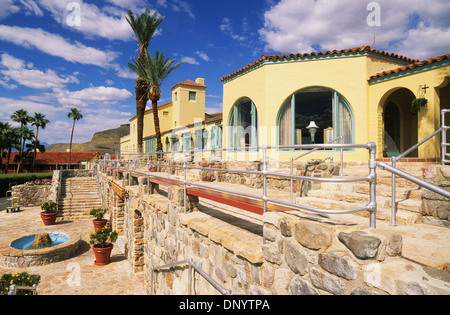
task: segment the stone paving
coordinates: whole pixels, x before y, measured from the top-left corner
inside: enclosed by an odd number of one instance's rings
[[[40,207],[22,208],[22,212],[12,213],[0,212],[0,245],[15,236],[20,237],[42,232],[63,232],[80,233],[82,241],[79,250],[74,257],[63,261],[42,266],[34,266],[23,269],[0,267],[0,274],[26,271],[32,274],[41,274],[41,280],[38,286],[38,295],[141,295],[146,294],[143,285],[143,273],[135,274],[131,269],[128,262],[116,244],[113,250],[110,264],[106,266],[94,266],[94,254],[88,242],[89,234],[93,232],[93,225],[91,219],[72,221],[64,221],[58,222],[53,226],[45,227],[40,219]]]

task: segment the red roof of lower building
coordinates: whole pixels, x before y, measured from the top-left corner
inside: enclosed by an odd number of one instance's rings
[[[36,163],[38,165],[48,165],[65,164],[69,163],[69,152],[44,152],[46,153],[37,152]],[[98,155],[98,152],[72,152],[71,164],[77,164],[83,161],[88,161],[94,158]],[[9,164],[15,164],[14,160],[15,156],[20,153],[16,151],[11,153]],[[6,164],[6,158],[3,158],[3,163]]]

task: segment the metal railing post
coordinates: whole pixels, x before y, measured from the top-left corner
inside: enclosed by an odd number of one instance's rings
[[[263,202],[263,214],[265,214],[267,210],[267,146],[263,146],[262,150],[263,152],[263,168],[262,172],[263,176],[263,198],[262,196]]]
[[[343,174],[344,163],[343,160],[344,160],[343,155],[343,149],[341,146],[340,153],[340,175],[342,178]],[[343,136],[340,136],[340,144],[342,145],[344,142]]]
[[[291,176],[290,181],[290,201],[292,204],[293,200],[293,179]],[[290,161],[290,175],[293,175],[293,159],[291,156]]]
[[[369,205],[371,209],[369,210],[370,222],[370,228],[376,228],[376,214],[377,210],[376,193],[376,187],[377,179],[376,170],[377,166],[376,155],[376,143],[368,143],[369,147],[369,168],[370,172],[369,174],[370,196],[370,200]]]
[[[392,174],[392,189],[391,204],[392,202],[391,209],[391,226],[396,226],[396,215],[397,211],[396,196],[396,176],[393,172]],[[394,157],[391,158],[392,167],[396,168],[396,158]]]
[[[447,140],[447,127],[445,124],[445,116],[446,112],[447,111],[443,110],[441,112],[441,127],[442,131],[441,142],[441,164],[444,165],[445,165],[446,160],[447,148],[446,144]]]
[[[184,207],[184,213],[188,212],[187,211],[187,201],[186,203],[187,197],[187,189],[186,184],[187,180],[186,171],[186,150],[183,151],[184,161],[183,167],[184,177],[183,183],[184,191],[184,203],[183,201]]]

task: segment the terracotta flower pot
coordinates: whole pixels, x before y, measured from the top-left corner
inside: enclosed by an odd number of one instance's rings
[[[58,213],[57,212],[51,213],[47,213],[41,212],[41,217],[45,226],[53,225],[55,224]]]
[[[106,226],[107,222],[108,221],[104,219],[102,220],[93,220],[93,224],[95,229],[95,232],[99,231],[101,229]]]
[[[113,247],[113,244],[112,244],[108,247],[104,248],[100,248],[92,247],[94,252],[95,258],[96,259],[94,263],[95,265],[100,266],[108,265],[110,262],[110,258]]]

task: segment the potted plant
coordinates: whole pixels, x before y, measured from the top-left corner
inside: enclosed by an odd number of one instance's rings
[[[118,236],[117,232],[112,230],[111,228],[106,227],[101,229],[90,235],[90,244],[94,245],[92,246],[96,260],[95,260],[94,264],[98,266],[102,266],[106,265],[110,263],[110,258],[113,247],[113,243],[117,240]]]
[[[106,226],[107,222],[107,220],[103,218],[107,211],[107,209],[101,208],[94,208],[92,209],[91,209],[89,214],[95,217],[95,218],[93,221],[94,227],[96,232]]]
[[[54,225],[58,214],[58,205],[54,202],[46,202],[41,205],[41,211],[42,209],[41,215],[44,225],[48,226],[50,225]]]
[[[420,111],[422,107],[427,107],[428,101],[426,98],[417,98],[413,100],[411,104],[412,108],[412,114],[417,115]]]

